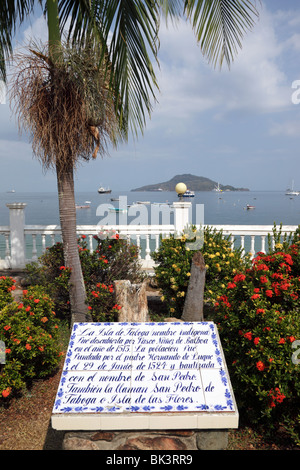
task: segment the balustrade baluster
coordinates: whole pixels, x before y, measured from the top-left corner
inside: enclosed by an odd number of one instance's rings
[[[42,241],[42,253],[45,253],[46,249],[46,235],[44,234],[41,235]]]
[[[136,236],[136,243],[138,251],[138,259],[141,259],[141,255],[140,244],[140,236],[138,233]]]
[[[255,254],[255,235],[251,235],[251,241],[250,254],[250,258],[253,259]]]
[[[38,257],[37,256],[37,252],[36,239],[37,235],[36,234],[32,234],[32,260],[36,261]]]
[[[159,234],[156,234],[155,237],[155,251],[158,251],[159,247]]]
[[[93,253],[93,235],[91,234],[88,235],[89,241],[89,248],[91,253]]]
[[[5,254],[6,258],[9,258],[10,256],[10,235],[6,233],[5,236],[5,243],[6,247]]]
[[[146,254],[145,259],[146,261],[150,261],[151,259],[150,253],[151,253],[149,240],[150,236],[148,233],[146,236],[146,248],[145,252]]]
[[[243,235],[241,235],[241,240],[242,256],[246,255],[245,254],[245,236]]]

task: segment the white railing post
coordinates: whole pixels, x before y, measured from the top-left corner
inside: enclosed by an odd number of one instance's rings
[[[11,246],[10,261],[10,265],[12,269],[21,269],[25,268],[26,262],[26,249],[24,229],[25,225],[25,215],[24,210],[27,204],[25,203],[10,203],[5,205],[9,208],[10,226],[10,238]]]
[[[174,210],[174,219],[175,233],[179,235],[183,233],[184,229],[189,225],[191,224],[191,215],[192,203],[190,202],[178,201],[180,202],[174,202],[172,206]]]

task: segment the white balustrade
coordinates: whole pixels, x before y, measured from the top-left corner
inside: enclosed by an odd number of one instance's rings
[[[10,210],[10,226],[0,227],[0,269],[23,269],[25,264],[36,260],[49,247],[61,240],[61,230],[59,225],[25,225],[24,214],[24,208],[26,204],[17,203],[7,205]],[[152,268],[154,263],[151,257],[151,251],[158,250],[161,237],[166,237],[172,234],[178,235],[186,226],[188,206],[182,203],[176,205],[178,213],[174,225],[104,225],[77,225],[77,236],[86,235],[89,249],[93,251],[96,244],[94,236],[104,232],[113,237],[115,233],[129,242],[135,243],[139,249],[141,262],[144,268]],[[232,247],[241,248],[242,253],[250,253],[252,258],[258,252],[266,252],[266,241],[270,234],[272,246],[274,247],[273,226],[269,225],[211,225],[210,227],[222,232],[223,236],[229,236]],[[281,234],[291,234],[297,229],[296,225],[281,226]]]

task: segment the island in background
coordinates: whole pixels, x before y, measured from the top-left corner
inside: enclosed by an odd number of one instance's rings
[[[230,185],[223,185],[211,180],[211,179],[205,177],[197,176],[190,174],[180,174],[182,175],[177,175],[168,181],[155,184],[148,185],[133,189],[130,191],[174,191],[176,184],[180,182],[185,183],[188,189],[192,191],[214,191],[218,186],[220,190],[225,191],[249,191],[249,188],[236,188]]]

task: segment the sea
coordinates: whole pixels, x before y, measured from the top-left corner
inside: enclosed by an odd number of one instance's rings
[[[292,197],[285,195],[285,191],[242,191],[206,192],[195,192],[195,197],[183,199],[192,202],[192,223],[198,223],[196,207],[202,205],[204,212],[204,225],[274,225],[300,225],[300,195]],[[138,202],[143,204],[143,214],[148,213],[148,224],[155,222],[151,218],[151,207],[161,204],[166,207],[179,200],[176,192],[161,191],[149,192],[113,191],[109,194],[100,194],[96,191],[90,192],[79,192],[75,194],[76,204],[85,205],[88,200],[89,209],[80,209],[76,211],[78,225],[96,225],[108,219],[103,215],[111,208],[128,207],[128,212],[122,215],[122,223],[125,219],[129,223],[139,223],[138,212],[129,210],[132,205]],[[25,225],[59,225],[58,193],[42,192],[17,192],[11,193],[0,193],[0,231],[2,226],[9,225],[9,210],[6,206],[7,203],[16,202],[26,203],[25,214]],[[251,211],[246,209],[247,204],[254,206]],[[116,224],[121,216],[116,212]],[[164,223],[173,223],[171,218],[169,222],[164,219]]]
[[[285,195],[285,191],[239,191],[209,192],[195,192],[195,197],[183,199],[192,202],[192,222],[196,224],[209,225],[275,225],[293,225],[298,226],[300,222],[300,195],[292,197]],[[170,208],[173,202],[178,202],[178,195],[174,192],[161,191],[149,192],[113,191],[109,194],[100,194],[96,191],[92,192],[79,192],[75,194],[76,204],[90,207],[76,210],[77,225],[99,225],[101,231],[101,226],[120,224],[139,224],[143,225],[174,224],[174,215]],[[0,193],[0,235],[1,233],[1,226],[9,226],[9,210],[6,205],[7,203],[18,202],[26,203],[25,214],[25,225],[60,225],[59,216],[58,197],[57,193],[43,192],[16,192]],[[32,258],[32,237],[28,235],[26,241],[27,260]],[[5,236],[0,236],[0,258],[5,258],[6,245]],[[38,257],[42,254],[42,240],[39,236],[36,241]],[[141,254],[144,258],[146,247],[146,241],[141,239]],[[250,236],[245,241],[245,248],[246,252],[250,250]],[[155,250],[155,240],[150,240],[150,249]],[[255,251],[260,251],[259,240],[256,240]],[[50,246],[52,242],[47,235],[46,245]],[[236,237],[235,246],[239,247],[240,241]],[[247,204],[255,207],[247,211]]]

